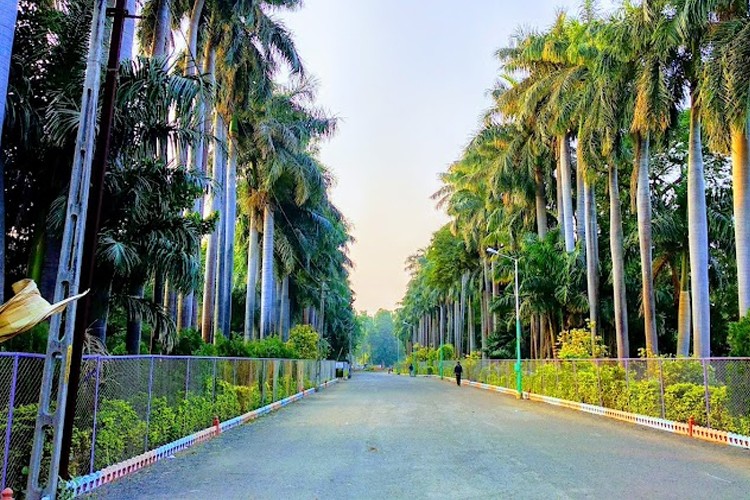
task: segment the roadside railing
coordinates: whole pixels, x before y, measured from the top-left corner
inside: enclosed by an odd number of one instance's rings
[[[680,422],[687,422],[692,416],[695,425],[750,436],[750,358],[655,358],[651,359],[522,360],[523,388],[525,392]],[[470,380],[516,390],[515,360],[487,360],[463,359],[463,379]],[[430,363],[418,363],[418,375],[439,374],[438,362]],[[443,361],[443,377],[452,377],[455,361]],[[398,366],[402,374],[406,368]]]
[[[335,361],[161,356],[84,356],[74,423],[70,464],[71,477],[85,475],[138,455],[212,425],[215,416],[223,421],[319,385],[335,378]],[[44,362],[44,355],[20,353],[0,353],[0,459],[2,466],[0,489],[11,487],[17,492],[25,489]]]

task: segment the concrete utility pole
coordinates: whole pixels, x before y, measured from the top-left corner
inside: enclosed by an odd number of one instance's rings
[[[66,209],[66,223],[63,234],[60,259],[53,303],[79,292],[80,269],[83,252],[83,244],[89,197],[89,186],[96,125],[96,113],[99,95],[101,70],[101,60],[107,4],[107,0],[95,0],[90,34],[88,58],[85,75],[80,117]],[[52,316],[49,330],[47,352],[45,362],[27,486],[27,498],[38,499],[43,496],[54,498],[56,493],[61,447],[63,418],[66,408],[69,376],[71,367],[72,345],[77,305],[74,301],[63,313]],[[47,429],[52,429],[52,454],[47,478],[41,478],[41,462],[47,440]],[[53,384],[57,378],[56,405],[52,406]]]
[[[129,15],[127,9],[127,0],[117,0],[114,9],[107,9],[107,15],[113,18],[106,75],[102,103],[101,117],[95,152],[91,169],[91,180],[82,259],[82,266],[80,272],[80,281],[82,289],[92,289],[94,282],[97,241],[100,228],[105,186],[104,182],[109,151],[111,132],[114,119],[115,102],[120,64],[120,56],[125,20]],[[74,421],[80,377],[83,348],[85,341],[85,333],[97,319],[92,317],[93,294],[89,294],[81,300],[81,312],[76,319],[72,348],[69,385],[69,391],[67,395],[67,409],[64,420],[60,466],[61,476],[67,478]]]
[[[126,0],[118,0],[115,9],[107,9],[107,0],[96,0],[92,20],[79,126],[66,210],[67,214],[55,292],[55,302],[77,293],[81,286],[90,290],[93,279],[96,238],[99,228],[104,186],[104,175],[108,153],[123,27],[126,11]],[[91,322],[90,313],[90,295],[83,300],[82,314],[77,316],[77,303],[70,304],[66,311],[52,317],[49,336],[27,488],[28,499],[55,498],[59,473],[67,477],[71,434],[80,374],[80,368],[85,332]],[[114,16],[99,136],[94,150],[97,110],[101,78],[102,54],[105,41],[105,20],[108,14]],[[41,465],[49,428],[53,430],[52,455],[47,478],[41,478]],[[56,405],[52,410],[53,381],[59,372]]]

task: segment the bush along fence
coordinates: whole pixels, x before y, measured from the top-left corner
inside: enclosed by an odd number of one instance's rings
[[[85,356],[83,361],[71,450],[70,471],[72,476],[85,477],[152,451],[169,449],[169,454],[213,435],[210,429],[213,425],[216,431],[232,427],[310,393],[310,389],[335,380],[335,361],[159,356]],[[43,355],[19,353],[0,353],[0,455],[2,463],[1,489],[10,487],[17,491],[25,490],[44,361]],[[154,454],[153,461],[161,457]]]
[[[557,404],[567,401],[583,405],[650,417],[664,421],[692,423],[699,437],[749,447],[750,437],[750,358],[657,358],[645,359],[523,360],[523,392],[533,399],[539,396]],[[467,358],[462,361],[464,379],[501,388],[502,392],[516,394],[515,360],[483,360]],[[417,367],[417,373],[423,375],[440,375],[439,363],[423,363]],[[445,361],[442,368],[444,378],[452,378],[455,361]]]

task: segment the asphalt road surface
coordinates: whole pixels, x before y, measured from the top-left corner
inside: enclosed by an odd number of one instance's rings
[[[750,498],[750,451],[708,443],[535,402],[517,400],[512,397],[425,378],[411,378],[382,374],[355,373],[353,378],[196,447],[95,492],[92,497],[130,500],[140,498],[186,499],[313,498],[327,499],[406,498],[544,498],[680,498]]]

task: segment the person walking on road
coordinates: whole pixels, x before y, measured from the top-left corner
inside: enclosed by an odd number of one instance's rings
[[[461,378],[463,369],[460,363],[460,361],[458,361],[454,369],[457,385],[460,386],[461,384]]]

